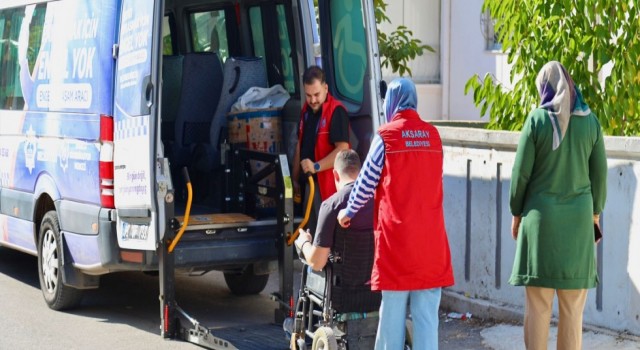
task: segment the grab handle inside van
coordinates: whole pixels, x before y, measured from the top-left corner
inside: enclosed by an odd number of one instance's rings
[[[308,198],[304,217],[302,221],[295,231],[289,235],[287,243],[290,247],[297,238],[299,234],[299,230],[303,228],[307,223],[309,219],[312,205],[315,194],[315,184],[311,173],[306,173],[309,184],[309,194]]]
[[[170,246],[168,248],[168,252],[172,253],[175,247],[181,238],[186,229],[188,225],[189,217],[191,208],[193,192],[192,194],[192,187],[187,167],[183,167],[183,175],[185,179],[187,188],[187,199],[184,220],[180,229],[176,236],[171,242]]]

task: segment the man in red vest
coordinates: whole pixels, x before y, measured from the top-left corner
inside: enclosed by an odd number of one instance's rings
[[[294,193],[297,198],[301,198],[301,194],[305,193],[305,206],[308,198],[307,178],[301,177],[301,169],[303,174],[313,174],[315,185],[315,191],[312,214],[310,218],[308,227],[314,227],[321,202],[336,192],[332,169],[336,155],[340,150],[349,149],[349,123],[347,111],[341,103],[330,95],[323,70],[317,66],[311,66],[304,71],[303,79],[306,102],[302,109],[298,133],[298,143],[294,154],[293,167],[293,179]]]
[[[438,313],[442,287],[454,285],[450,252],[445,226],[443,211],[443,155],[441,139],[436,128],[421,119],[417,112],[417,98],[415,86],[410,79],[401,78],[393,81],[389,86],[385,100],[385,111],[388,123],[378,129],[362,169],[351,192],[347,207],[338,214],[338,221],[344,227],[349,226],[350,220],[374,196],[374,220],[375,254],[371,280],[371,288],[383,292],[375,350],[404,348],[405,321],[408,302],[413,323],[413,349],[438,349]]]

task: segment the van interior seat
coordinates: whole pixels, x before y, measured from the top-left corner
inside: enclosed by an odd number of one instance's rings
[[[227,115],[230,111],[233,104],[251,87],[260,87],[264,88],[268,87],[268,81],[266,69],[262,57],[229,57],[224,64],[224,78],[220,100],[214,114],[210,129],[210,143],[214,150],[214,155],[220,152],[220,144],[224,135],[224,131],[227,126]]]
[[[189,165],[192,147],[197,144],[209,142],[209,131],[212,117],[218,105],[223,79],[222,63],[217,53],[207,52],[200,53],[189,53],[184,55],[183,66],[183,74],[175,124],[175,140],[172,163],[178,166]],[[173,96],[167,96],[168,100]],[[177,98],[178,94],[172,97]]]
[[[180,93],[182,85],[183,63],[184,56],[180,55],[163,55],[162,76],[162,99],[161,104],[162,108],[161,117],[161,137],[166,149],[175,141],[175,126],[180,99]],[[168,153],[170,155],[170,148]]]
[[[238,98],[252,87],[268,87],[267,74],[261,57],[229,57],[224,63],[223,79],[220,84],[221,88],[220,97],[216,109],[209,114],[207,120],[211,124],[202,125],[202,129],[198,130],[197,139],[206,139],[207,143],[196,143],[192,149],[188,166],[193,187],[199,189],[198,196],[194,197],[194,203],[204,205],[215,211],[223,207],[224,190],[219,184],[224,182],[223,168],[221,162],[222,157],[220,143],[224,137],[227,126],[227,115]]]

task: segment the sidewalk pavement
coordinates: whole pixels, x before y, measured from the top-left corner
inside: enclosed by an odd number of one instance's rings
[[[473,316],[466,319],[451,318],[446,316],[450,313],[443,311],[440,316],[440,349],[446,350],[450,349],[481,350],[491,349],[496,350],[525,350],[523,338],[523,328],[521,324],[498,323],[488,320],[483,320]],[[583,350],[640,350],[640,338],[624,334],[617,334],[610,331],[585,329],[583,333]],[[556,349],[557,326],[552,325],[550,329],[548,349]]]

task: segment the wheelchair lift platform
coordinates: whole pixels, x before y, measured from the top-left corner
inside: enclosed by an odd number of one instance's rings
[[[236,183],[241,181],[241,185],[233,188],[240,188],[242,193],[237,197],[244,198],[258,195],[271,198],[276,202],[275,216],[269,220],[256,220],[250,216],[240,213],[231,213],[196,215],[190,218],[188,209],[184,216],[174,216],[174,206],[172,202],[164,200],[164,212],[167,219],[165,232],[161,234],[157,250],[159,270],[161,332],[162,338],[182,340],[213,350],[272,350],[288,348],[288,342],[285,338],[281,325],[285,318],[292,315],[293,291],[293,247],[287,243],[287,237],[291,235],[294,223],[292,187],[286,154],[274,154],[245,150],[235,150],[234,158],[226,172]],[[274,313],[274,325],[250,325],[246,327],[222,328],[214,329],[217,335],[212,334],[212,330],[202,325],[178,305],[175,296],[176,289],[174,248],[179,245],[179,241],[183,233],[188,230],[191,221],[195,230],[205,228],[212,231],[224,228],[234,228],[246,225],[261,225],[269,229],[273,228],[274,241],[277,249],[277,254],[279,281],[279,292],[272,297],[278,305]],[[258,161],[266,164],[263,169],[245,179],[243,175],[252,162]],[[184,174],[189,196],[187,208],[190,208],[192,191],[188,173],[185,168]],[[275,173],[276,183],[270,186],[261,185],[261,180]],[[232,203],[227,206],[226,211],[242,208],[242,204]],[[169,188],[165,199],[173,195],[173,188]],[[168,174],[168,164],[164,163],[164,170]],[[182,323],[190,323],[192,327],[183,327]]]

